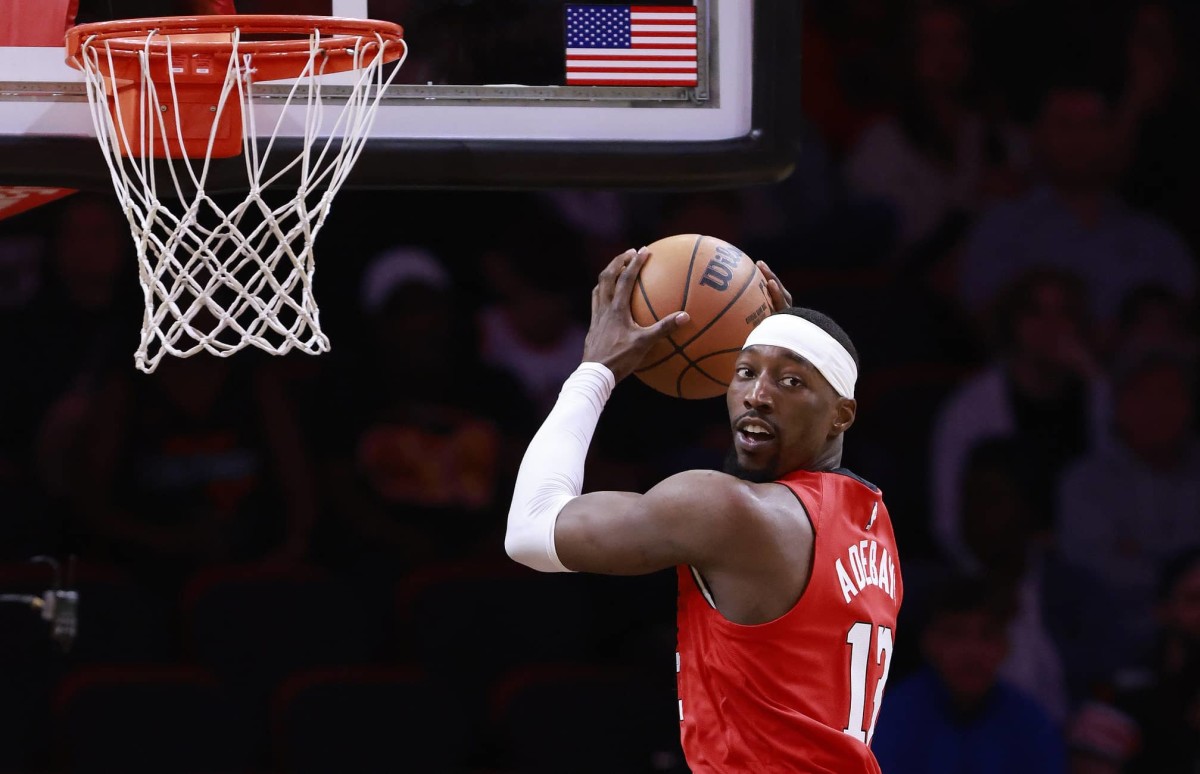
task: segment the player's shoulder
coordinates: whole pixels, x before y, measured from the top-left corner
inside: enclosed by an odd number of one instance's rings
[[[755,483],[721,472],[712,470],[690,470],[675,474],[665,479],[646,494],[667,499],[696,516],[709,515],[722,521],[743,522],[772,514],[795,505],[795,498],[773,482]]]
[[[713,501],[718,506],[743,501],[749,503],[755,498],[760,486],[723,472],[703,469],[693,469],[674,474],[664,479],[650,491],[655,492],[668,493],[672,496],[701,505]]]

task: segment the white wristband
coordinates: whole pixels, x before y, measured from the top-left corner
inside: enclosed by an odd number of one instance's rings
[[[517,562],[543,572],[571,572],[559,560],[554,541],[555,524],[558,514],[569,501],[581,494],[586,455],[602,410],[616,383],[614,373],[601,363],[583,362],[565,382],[555,405],[529,444],[518,472],[508,518],[505,546],[507,554]]]

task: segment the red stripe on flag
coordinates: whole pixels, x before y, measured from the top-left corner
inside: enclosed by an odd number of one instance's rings
[[[696,70],[661,70],[655,67],[605,67],[603,71],[593,67],[585,67],[580,70],[573,70],[569,66],[566,71],[569,77],[578,74],[582,76],[594,76],[597,72],[614,73],[638,72],[653,73],[657,76],[687,76],[696,77]]]
[[[592,86],[675,86],[679,87],[694,86],[698,84],[697,80],[660,81],[650,80],[596,80],[571,78],[567,80],[567,85]]]
[[[696,10],[694,6],[650,6],[636,5],[638,6],[630,6],[631,13],[673,13],[686,14],[694,16],[696,14]]]
[[[672,61],[688,62],[697,59],[694,55],[669,56],[659,55],[647,56],[631,54],[626,50],[623,54],[603,55],[598,55],[570,54],[567,61],[584,60],[592,60],[600,62],[606,61],[612,59],[636,59],[659,62]]]

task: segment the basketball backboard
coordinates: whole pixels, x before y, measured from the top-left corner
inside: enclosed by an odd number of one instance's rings
[[[638,76],[618,67],[619,84],[568,76],[569,14],[622,6],[611,2],[574,3],[554,0],[233,0],[239,13],[305,13],[395,21],[404,26],[410,56],[383,98],[368,144],[346,185],[352,188],[524,188],[548,186],[666,188],[725,187],[777,180],[788,173],[795,151],[793,128],[799,100],[799,0],[657,0],[648,10],[696,8],[696,58],[693,70],[682,75]],[[46,46],[44,35],[32,45],[0,45],[0,185],[105,189],[111,182],[95,141],[82,74],[65,63],[62,45]],[[78,3],[79,22],[189,12],[188,0],[32,0],[50,5]],[[267,83],[257,90],[256,109],[270,116],[287,84]],[[279,140],[300,143],[301,121],[290,131],[285,119]],[[337,101],[340,87],[332,76],[323,98]],[[652,86],[627,78],[653,77]]]

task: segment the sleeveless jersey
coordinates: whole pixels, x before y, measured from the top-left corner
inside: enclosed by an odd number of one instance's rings
[[[699,574],[689,567],[678,567],[678,687],[682,745],[693,774],[795,772],[850,774],[880,771],[869,746],[890,666],[903,587],[891,521],[879,490],[845,470],[830,472],[797,471],[779,480],[795,494],[809,517],[815,536],[811,576],[803,595],[790,611],[772,622],[750,626],[731,623],[715,609]]]

